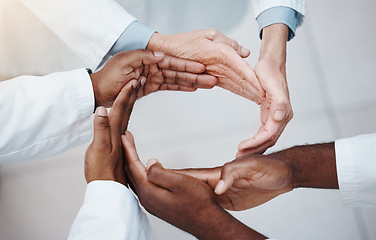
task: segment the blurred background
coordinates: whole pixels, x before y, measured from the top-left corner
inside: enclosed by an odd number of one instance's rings
[[[287,71],[291,100],[295,115],[276,145],[267,152],[272,152],[295,145],[324,142],[360,134],[376,132],[376,46],[375,42],[376,2],[371,0],[348,1],[332,0],[307,0],[305,22],[297,31],[297,36],[288,44]],[[159,92],[143,98],[136,103],[129,127],[135,137],[140,156],[144,163],[151,157],[157,157],[167,168],[214,167],[233,160],[239,143],[255,134],[260,124],[258,107],[254,103],[219,88],[211,90],[200,90],[194,93]],[[0,166],[0,240],[36,239],[66,239],[71,225],[83,201],[86,184],[84,177],[83,162],[87,144],[51,158]],[[268,236],[279,240],[318,239],[367,240],[376,239],[376,209],[354,209],[344,208],[338,191],[328,190],[298,189],[277,198],[264,205],[245,211],[231,213],[247,225]],[[257,61],[260,44],[258,36],[258,26],[253,14],[252,6],[248,0],[195,0],[187,1],[165,0],[126,0],[118,2],[146,25],[162,33],[176,33],[190,30],[214,27],[252,51],[247,61],[253,67]],[[4,80],[25,74],[38,75],[84,67],[83,63],[41,22],[17,0],[0,0],[0,79]],[[158,239],[195,239],[188,234],[154,217],[148,215]]]

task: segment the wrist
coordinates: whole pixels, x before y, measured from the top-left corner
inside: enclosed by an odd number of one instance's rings
[[[273,24],[268,26],[263,29],[263,36],[261,44],[260,52],[259,61],[265,59],[273,61],[273,63],[279,66],[285,66],[286,60],[286,56],[287,40],[289,32],[289,28],[284,24],[277,23],[279,24]]]
[[[335,156],[334,143],[327,143],[321,144],[299,146],[293,147],[277,153],[272,154],[288,164],[289,164],[292,170],[292,184],[293,188],[315,188],[338,189],[338,185]]]
[[[146,47],[147,50],[156,51],[163,51],[163,48],[166,42],[166,35],[155,32],[154,32],[151,37]]]

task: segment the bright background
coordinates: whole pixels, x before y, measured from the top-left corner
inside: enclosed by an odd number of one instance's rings
[[[324,142],[365,133],[376,132],[376,46],[375,42],[376,2],[371,0],[348,1],[332,0],[307,0],[304,24],[297,31],[297,35],[288,45],[288,80],[293,108],[295,115],[276,145],[269,151],[274,151],[300,144]],[[259,110],[254,103],[218,88],[209,91],[201,90],[194,93],[159,92],[137,102],[131,119],[130,130],[134,133],[139,153],[145,163],[152,156],[158,158],[166,167],[173,168],[218,166],[233,159],[239,142],[254,135],[259,126]],[[36,239],[66,239],[71,225],[82,203],[86,185],[83,173],[84,154],[87,144],[47,159],[0,166],[0,240]],[[344,208],[338,191],[299,189],[284,195],[262,206],[242,212],[231,212],[247,225],[269,236],[280,240],[317,239],[366,240],[376,239],[376,209],[352,209]],[[254,18],[251,4],[246,0],[231,1],[207,0],[184,1],[168,0],[129,0],[120,2],[144,24],[163,33],[174,33],[203,28],[215,27],[251,50],[252,54],[247,60],[252,66],[257,62],[260,43],[257,24]],[[14,0],[0,0],[0,79],[8,79],[21,74],[46,74],[53,71],[67,70],[84,66],[62,42],[20,3]],[[195,239],[189,235],[154,217],[149,216],[158,239]]]

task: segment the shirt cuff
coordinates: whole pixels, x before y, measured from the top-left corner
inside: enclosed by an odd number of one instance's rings
[[[343,202],[346,207],[367,207],[371,208],[376,207],[376,169],[375,165],[376,153],[376,134],[369,134],[365,135],[361,135],[351,138],[342,139],[335,141],[335,148],[336,160],[337,174],[340,192]]]
[[[262,29],[270,25],[278,23],[282,23],[288,26],[289,28],[289,32],[288,41],[292,39],[295,35],[295,32],[298,25],[299,17],[299,13],[293,9],[288,7],[282,7],[284,6],[279,7],[275,7],[268,9],[264,11],[256,18],[258,22],[259,25],[260,39],[262,39]]]
[[[114,55],[120,52],[125,51],[140,49],[145,49],[151,37],[154,33],[155,32],[144,25],[137,22],[138,21],[133,21],[123,32],[110,50],[108,55]]]

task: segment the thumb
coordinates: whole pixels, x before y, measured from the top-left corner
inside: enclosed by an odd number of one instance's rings
[[[109,150],[111,150],[111,147],[109,147],[111,144],[111,137],[109,121],[108,116],[107,109],[101,106],[97,108],[94,115],[93,129],[93,140],[92,144],[97,148]]]
[[[229,162],[231,163],[226,163],[222,168],[221,175],[220,179],[217,184],[214,191],[217,195],[220,195],[224,193],[232,186],[235,181],[241,178],[242,178],[242,174],[238,171],[237,163],[235,162]]]

